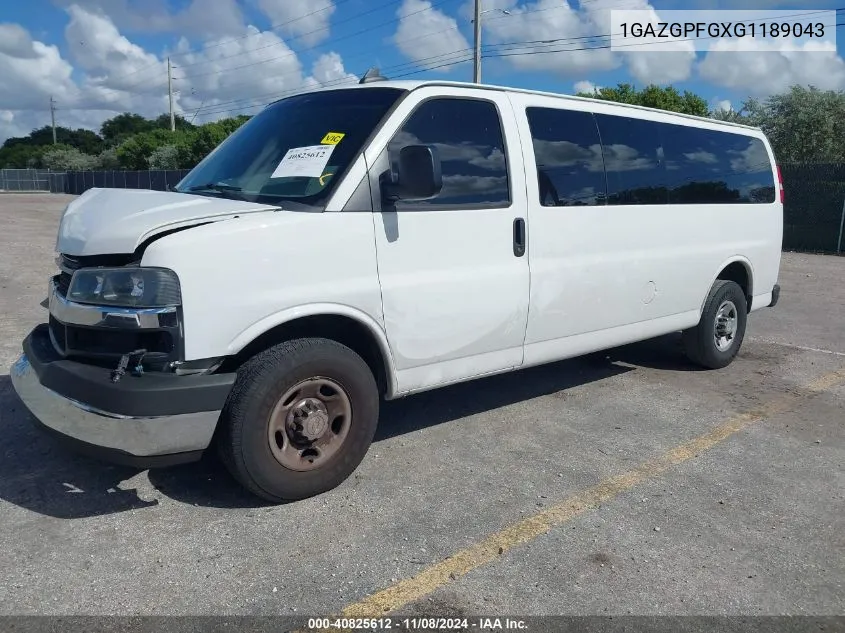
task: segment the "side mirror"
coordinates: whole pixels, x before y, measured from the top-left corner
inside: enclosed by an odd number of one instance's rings
[[[398,173],[395,181],[383,181],[382,186],[383,193],[386,201],[391,202],[402,200],[425,200],[436,196],[442,189],[442,178],[440,158],[436,147],[428,145],[410,145],[402,148],[399,157]]]

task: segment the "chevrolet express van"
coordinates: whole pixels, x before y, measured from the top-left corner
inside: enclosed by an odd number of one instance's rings
[[[196,460],[213,445],[240,484],[273,503],[307,497],[338,487],[359,465],[375,436],[380,402],[476,378],[564,359],[680,331],[690,360],[703,368],[725,368],[741,350],[748,314],[776,304],[783,229],[782,186],[770,145],[760,129],[602,101],[486,86],[441,82],[368,81],[359,85],[304,93],[272,103],[213,151],[171,191],[92,189],[69,204],[61,220],[56,246],[58,270],[49,281],[49,319],[29,333],[10,375],[17,393],[39,423],[81,449],[147,468]]]

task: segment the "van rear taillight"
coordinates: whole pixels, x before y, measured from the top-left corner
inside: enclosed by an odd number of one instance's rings
[[[780,201],[782,205],[785,201],[785,191],[784,189],[782,175],[780,166],[778,164],[777,169],[778,187],[780,194]]]

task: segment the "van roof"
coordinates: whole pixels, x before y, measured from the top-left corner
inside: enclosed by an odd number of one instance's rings
[[[341,88],[346,89],[362,89],[382,87],[391,87],[410,91],[424,87],[438,86],[444,87],[482,89],[504,92],[545,96],[570,101],[616,105],[626,109],[631,109],[655,113],[715,124],[755,131],[759,132],[761,128],[732,122],[721,121],[714,119],[642,106],[618,103],[600,99],[533,90],[515,88],[511,87],[487,84],[476,84],[468,82],[442,81],[387,80],[383,80],[362,84],[326,87],[326,90]]]

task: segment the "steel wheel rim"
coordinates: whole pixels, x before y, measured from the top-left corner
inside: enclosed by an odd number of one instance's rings
[[[292,470],[302,472],[313,470],[322,466],[338,453],[347,438],[352,421],[352,406],[348,393],[337,381],[323,377],[313,377],[298,383],[286,391],[278,401],[270,416],[268,428],[268,441],[271,452],[280,465]]]
[[[728,350],[733,346],[737,332],[738,326],[738,312],[735,304],[731,300],[726,300],[720,305],[715,318],[715,325],[714,334],[715,344],[718,350],[724,352]]]

